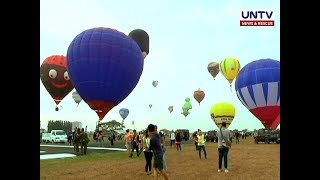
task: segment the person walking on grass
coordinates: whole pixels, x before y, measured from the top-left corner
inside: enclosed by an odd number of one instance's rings
[[[170,147],[172,148],[173,147],[175,142],[175,137],[176,139],[174,131],[172,129],[170,136]]]
[[[86,155],[87,153],[87,146],[90,140],[87,133],[84,131],[84,128],[82,128],[80,134],[79,139],[80,137],[80,143],[81,149],[80,153],[81,151],[81,155]]]
[[[129,157],[132,157],[133,155],[134,150],[136,150],[136,151],[138,158],[140,154],[139,147],[139,136],[136,131],[137,130],[133,130],[133,136],[131,144],[132,146],[131,153]]]
[[[155,125],[151,124],[149,124],[148,127],[148,131],[150,138],[151,136],[150,143],[150,147],[149,149],[153,151],[154,159],[153,171],[154,179],[158,180],[158,176],[157,169],[161,173],[166,180],[169,180],[169,177],[166,171],[163,166],[163,150],[161,146],[161,138],[159,134],[156,131]]]
[[[198,142],[197,146],[198,144],[199,156],[200,160],[201,158],[201,150],[203,150],[205,158],[206,160],[207,158],[206,150],[205,148],[205,144],[206,140],[205,140],[203,132],[200,130],[198,130],[198,134],[199,133],[197,137]]]

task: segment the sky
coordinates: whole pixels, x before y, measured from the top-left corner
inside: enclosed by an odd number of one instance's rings
[[[236,94],[233,80],[231,92],[228,82],[220,72],[214,80],[207,70],[207,65],[212,61],[220,63],[224,58],[233,57],[238,59],[242,67],[255,60],[266,58],[280,60],[280,0],[264,0],[260,1],[244,0],[226,0],[222,1],[202,0],[195,1],[187,0],[156,0],[152,1],[146,0],[119,0],[115,1],[109,0],[40,0],[40,66],[46,58],[52,55],[66,55],[68,47],[73,39],[82,31],[96,27],[109,27],[127,34],[135,29],[144,29],[150,36],[150,54],[145,58],[143,72],[137,85],[128,97],[110,111],[103,120],[104,123],[112,120],[123,121],[118,111],[122,108],[128,108],[130,112],[125,121],[125,127],[130,128],[142,129],[151,123],[157,124],[160,129],[177,129],[185,128],[192,131],[199,129],[205,131],[217,129],[210,116],[210,108],[215,104],[221,102],[230,102],[236,107],[236,115],[229,129],[247,129],[251,130],[263,128],[262,123],[241,103]],[[83,127],[87,126],[89,130],[94,130],[98,119],[97,114],[83,101],[77,106],[72,97],[73,89],[62,101],[60,111],[55,111],[56,105],[40,80],[40,108],[41,128],[47,129],[47,124],[49,120],[81,121]],[[241,27],[239,23],[241,16],[241,10],[272,10],[276,26],[262,27]],[[186,97],[190,97],[193,108],[186,118],[180,113]],[[205,92],[205,97],[200,106],[193,97],[193,92],[199,88]],[[153,79],[159,81],[158,86],[154,88],[152,84]],[[174,111],[169,114],[168,105],[174,106]],[[153,105],[150,110],[149,104]]]

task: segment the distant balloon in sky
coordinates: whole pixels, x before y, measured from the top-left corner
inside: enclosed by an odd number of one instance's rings
[[[215,78],[220,71],[219,68],[219,63],[215,62],[211,62],[208,64],[208,68],[207,66],[208,71],[214,79],[215,79]]]
[[[205,95],[204,91],[200,90],[200,87],[196,92],[195,90],[193,95],[196,100],[199,104],[200,106],[201,101],[204,99]]]
[[[171,114],[173,110],[173,106],[169,106],[168,109],[170,112]]]
[[[222,122],[226,122],[226,127],[230,127],[229,126],[232,122],[236,113],[235,107],[230,103],[224,102],[220,102],[222,103],[218,103],[212,106],[210,110],[210,114],[213,121],[214,121],[218,128],[222,128],[221,127]]]
[[[78,93],[76,92],[78,91],[74,91],[72,94],[72,97],[77,104],[78,107],[79,103],[83,100],[82,99]]]
[[[184,99],[186,100],[184,101],[189,102],[190,100],[190,98],[188,97]]]
[[[143,55],[143,59],[144,58],[149,54],[149,36],[147,32],[141,29],[136,29],[132,31],[129,34],[129,35],[139,46]]]
[[[121,108],[119,111],[120,116],[123,118],[124,121],[129,114],[129,110],[126,108]]]
[[[114,29],[100,27],[86,30],[75,37],[69,46],[67,56],[68,66],[68,70],[71,80],[80,96],[98,115],[100,121],[114,107],[124,100],[132,91],[136,86],[139,80],[143,70],[144,60],[140,48],[134,40],[125,34]]]
[[[183,107],[184,108],[188,110],[192,109],[192,103],[191,105],[190,101],[186,101]]]
[[[265,128],[276,129],[280,122],[280,61],[275,60],[271,59],[261,59],[259,60],[253,61],[248,64],[242,68],[239,74],[235,83],[235,88],[239,99],[244,106],[255,116],[261,121]]]
[[[182,108],[183,112],[180,114],[182,114],[186,117],[190,114],[187,108],[183,107]]]
[[[238,59],[232,58],[227,58],[222,61],[221,60],[220,66],[220,70],[223,75],[228,81],[230,84],[230,90],[232,85],[231,85],[233,81],[237,76],[239,72],[241,67],[239,62]]]
[[[149,107],[152,108],[152,104],[149,104]]]
[[[70,80],[67,69],[67,60],[65,56],[61,55],[52,55],[54,56],[47,57],[43,62],[40,68],[40,78],[43,84],[57,105],[61,102],[66,95],[70,93],[70,92],[74,87],[71,81]]]
[[[155,88],[158,84],[158,81],[153,81],[152,84]]]

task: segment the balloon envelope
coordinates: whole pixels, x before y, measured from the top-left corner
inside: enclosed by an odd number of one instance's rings
[[[189,102],[190,100],[190,98],[188,97],[184,99],[186,100],[184,101]]]
[[[185,102],[184,106],[182,107],[188,110],[193,108],[192,107],[192,106],[190,102],[188,101],[189,102]]]
[[[252,62],[243,67],[240,72],[235,83],[235,87],[238,98],[245,107],[255,116],[259,119],[266,128],[270,128],[275,129],[279,124],[272,125],[280,113],[280,61],[275,60],[271,59],[261,59]],[[279,121],[280,124],[280,118]]]
[[[72,94],[72,97],[77,104],[79,104],[82,100],[82,99],[78,93],[76,92],[78,91],[74,91]]]
[[[152,104],[149,104],[150,109],[152,106]]]
[[[121,108],[119,111],[120,116],[124,119],[122,120],[126,119],[127,115],[128,117],[129,111],[127,108]]]
[[[200,106],[201,101],[204,99],[205,95],[204,91],[203,91],[199,89],[200,90],[194,91],[194,94],[193,95],[196,100],[199,104]]]
[[[74,88],[72,83],[70,80],[69,75],[67,69],[67,60],[65,56],[61,55],[52,55],[54,56],[47,57],[43,62],[40,68],[40,78],[43,84],[57,105],[59,104],[66,95],[70,93],[70,91]]]
[[[149,53],[149,36],[147,32],[141,29],[136,29],[132,31],[131,31],[128,36],[130,36],[139,46],[141,50],[142,53],[143,51],[145,55],[143,56],[147,56]]]
[[[170,114],[173,110],[173,106],[169,106],[168,109],[170,112]]]
[[[222,61],[221,60],[220,66],[220,70],[223,75],[229,82],[231,84],[238,74],[240,70],[240,64],[238,60],[239,59],[231,58],[227,58]]]
[[[211,74],[214,79],[220,71],[219,68],[219,63],[215,62],[211,62],[209,63],[207,68],[209,73]]]
[[[158,84],[158,81],[153,81],[152,84],[155,88]]]
[[[187,109],[183,109],[183,112],[180,114],[182,114],[186,117],[190,114]]]
[[[132,91],[136,86],[142,73],[144,63],[140,48],[134,40],[121,32],[108,28],[92,28],[84,31],[75,37],[69,46],[67,55],[68,63],[68,71],[75,88],[84,101],[98,114],[100,120],[114,107],[124,100]]]
[[[217,126],[217,127],[221,128],[221,124],[222,122],[226,122],[226,127],[230,127],[229,126],[232,122],[236,113],[235,107],[230,103],[224,102],[220,102],[222,103],[218,103],[212,106],[210,110],[210,114],[212,119],[215,123]]]

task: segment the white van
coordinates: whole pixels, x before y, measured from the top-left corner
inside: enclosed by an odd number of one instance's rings
[[[66,143],[67,141],[67,135],[65,131],[63,130],[52,130],[51,133],[51,140],[52,144],[54,142],[61,142]]]

